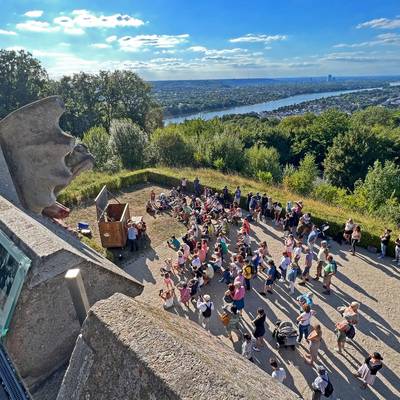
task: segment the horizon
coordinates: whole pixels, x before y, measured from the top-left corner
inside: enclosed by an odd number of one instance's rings
[[[95,73],[101,70],[127,69],[135,72],[148,81],[246,79],[282,79],[326,76],[347,77],[398,76],[400,68],[400,10],[396,0],[357,0],[350,2],[332,0],[328,5],[310,0],[303,0],[300,5],[294,0],[287,0],[277,3],[271,0],[237,1],[233,4],[225,0],[189,4],[180,0],[156,0],[149,2],[138,0],[132,5],[123,0],[116,0],[111,4],[102,0],[94,4],[88,0],[59,0],[56,4],[48,0],[22,0],[17,3],[11,0],[4,0],[0,17],[0,48],[11,50],[24,49],[40,60],[52,78],[79,72]]]

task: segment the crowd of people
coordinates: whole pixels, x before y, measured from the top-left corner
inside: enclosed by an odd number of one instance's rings
[[[278,345],[294,346],[305,340],[308,351],[304,363],[317,368],[317,377],[310,385],[314,399],[330,396],[334,390],[326,369],[319,361],[318,354],[323,336],[321,325],[313,322],[315,314],[312,291],[295,297],[295,285],[303,286],[313,283],[313,288],[326,296],[327,302],[331,293],[331,283],[339,269],[335,257],[330,250],[327,225],[320,227],[313,224],[311,213],[305,212],[302,201],[288,202],[285,207],[265,194],[248,193],[246,204],[242,203],[242,194],[239,186],[231,195],[226,185],[219,194],[207,188],[201,189],[197,178],[194,183],[194,194],[188,192],[186,179],[182,179],[180,186],[158,196],[152,191],[148,206],[148,212],[160,212],[166,209],[172,210],[172,215],[186,225],[187,230],[182,238],[171,237],[166,244],[175,252],[175,257],[165,260],[160,272],[163,277],[163,288],[160,293],[165,309],[175,306],[175,294],[184,308],[197,310],[200,324],[209,331],[211,316],[216,312],[229,340],[241,342],[242,356],[254,362],[254,354],[265,346],[264,337],[266,333],[266,312],[261,306],[252,321],[253,329],[251,333],[243,328],[242,314],[246,306],[246,295],[252,288],[252,279],[259,278],[264,281],[263,290],[258,293],[264,297],[273,296],[275,286],[279,285],[291,295],[299,311],[296,321],[277,321],[275,338]],[[347,341],[354,340],[359,321],[358,314],[360,305],[357,301],[339,308],[335,331],[338,353],[342,353]],[[252,224],[258,221],[270,222],[282,230],[282,254],[279,261],[274,260],[269,251],[266,240],[256,244],[252,238]],[[362,389],[373,384],[376,374],[382,366],[382,356],[375,352],[368,357],[355,374],[362,382]],[[343,239],[350,247],[350,254],[356,255],[356,247],[361,239],[361,227],[349,219],[344,226]],[[218,310],[206,288],[211,280],[217,280],[221,284],[222,308]],[[287,374],[276,359],[270,359],[272,377],[284,383]],[[382,237],[382,258],[386,255],[387,244],[390,239],[390,230],[386,230]],[[396,262],[400,262],[400,236],[396,242]],[[229,235],[233,227],[237,227],[237,234]],[[314,284],[322,279],[322,286]]]

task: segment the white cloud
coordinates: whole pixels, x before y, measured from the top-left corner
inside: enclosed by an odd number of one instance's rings
[[[333,46],[335,48],[356,48],[369,47],[387,45],[391,45],[400,46],[400,35],[395,33],[387,33],[381,34],[376,36],[374,40],[356,43],[349,44],[345,43],[340,43]]]
[[[28,17],[31,18],[37,18],[42,16],[43,15],[43,11],[41,10],[32,10],[28,11],[23,15]]]
[[[247,49],[238,48],[228,49],[207,49],[206,47],[202,46],[192,46],[187,49],[190,51],[203,53],[208,56],[216,56],[231,55],[235,54],[248,53]],[[263,53],[261,53],[253,53],[253,55],[259,55]]]
[[[17,33],[13,31],[6,30],[0,29],[0,35],[6,35],[13,36],[17,35]]]
[[[62,27],[68,34],[67,29],[71,32],[80,30],[81,31],[87,28],[105,28],[103,29],[121,27],[139,27],[143,25],[144,21],[128,15],[124,14],[103,15],[97,16],[87,10],[75,10],[70,14],[73,16],[63,16],[54,18],[53,23]]]
[[[71,44],[66,42],[63,42],[59,43],[59,46],[66,47],[70,47],[71,45]]]
[[[111,43],[117,40],[117,36],[115,35],[113,35],[108,37],[104,40],[108,43]]]
[[[179,35],[148,35],[126,36],[119,38],[118,41],[121,50],[127,52],[133,52],[146,47],[167,48],[172,48],[182,43],[187,42],[188,34],[183,34]]]
[[[236,38],[235,38],[228,40],[232,43],[270,43],[276,41],[282,41],[287,39],[287,35],[278,35],[280,34],[275,35],[255,34],[246,34],[246,35]]]
[[[17,24],[16,27],[18,30],[34,32],[54,32],[59,30],[59,27],[55,26],[52,26],[47,22],[32,20],[25,21],[27,22]]]
[[[383,18],[379,18],[364,22],[357,25],[357,29],[366,28],[389,29],[395,29],[400,28],[400,18],[398,17],[394,19]]]
[[[103,49],[109,48],[112,47],[108,44],[104,43],[96,43],[89,45],[94,48]]]

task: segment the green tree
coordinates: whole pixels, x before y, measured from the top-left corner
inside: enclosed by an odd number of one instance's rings
[[[46,91],[48,83],[48,76],[46,70],[41,66],[40,62],[29,53],[24,51],[9,51],[1,49],[0,52],[0,119],[4,117],[11,112],[29,103],[39,99]]]
[[[193,164],[193,149],[183,138],[177,126],[169,126],[163,129],[158,129],[151,135],[151,145],[149,150],[153,153],[149,157],[159,163],[169,166],[180,166]]]
[[[347,114],[335,109],[331,109],[322,113],[314,119],[311,125],[309,125],[307,129],[295,131],[293,135],[292,153],[298,157],[304,157],[305,154],[311,153],[315,154],[317,163],[322,165],[324,159],[327,151],[332,144],[335,137],[347,131],[349,127],[349,118]]]
[[[208,144],[206,151],[206,158],[208,165],[224,171],[235,171],[240,172],[244,170],[244,155],[243,144],[239,138],[233,133],[224,132],[224,133],[217,135],[212,142]]]
[[[366,176],[364,182],[357,184],[354,195],[363,199],[366,208],[370,213],[385,205],[389,198],[400,200],[400,167],[391,161],[386,161],[384,164],[376,160],[372,167],[369,168]]]
[[[114,155],[120,157],[123,167],[129,169],[142,167],[144,163],[144,153],[148,140],[148,136],[139,126],[128,119],[121,119],[119,120],[112,120],[110,128],[110,145]]]
[[[278,182],[281,178],[282,170],[279,161],[279,154],[277,150],[272,147],[268,148],[264,146],[256,145],[246,150],[246,157],[247,173],[256,177],[259,172],[269,172],[271,175],[274,181]]]
[[[396,120],[395,113],[387,108],[379,106],[370,106],[363,110],[355,112],[351,117],[351,126],[367,126],[371,127],[379,125],[392,128],[396,126]]]
[[[348,132],[339,135],[335,138],[324,162],[325,172],[326,179],[335,186],[352,189],[356,180],[364,178],[368,171],[368,167],[372,165],[376,159],[383,160],[387,158],[390,145],[386,139],[374,133],[370,128],[358,126],[349,130]]]
[[[283,179],[283,183],[286,188],[291,191],[304,195],[308,195],[313,192],[314,187],[316,179],[318,176],[318,169],[314,155],[308,153],[300,163],[298,169],[285,168],[285,174]]]
[[[63,98],[66,110],[61,119],[61,125],[63,129],[76,136],[80,137],[93,126],[97,126],[102,124],[102,118],[100,106],[99,80],[97,76],[82,72],[80,73],[62,77],[60,81],[55,83],[53,90]]]
[[[108,163],[112,156],[111,148],[109,144],[110,136],[103,127],[96,126],[88,130],[84,135],[82,141],[88,148],[91,153],[95,159],[95,168],[99,170],[103,170],[107,169]]]

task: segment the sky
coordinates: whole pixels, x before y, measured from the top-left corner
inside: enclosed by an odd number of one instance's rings
[[[39,59],[51,77],[55,78],[82,71],[94,73],[101,70],[130,69],[147,80],[184,79],[254,78],[320,76],[331,74],[335,76],[400,75],[400,0],[163,0],[0,0],[0,49],[25,49]]]

